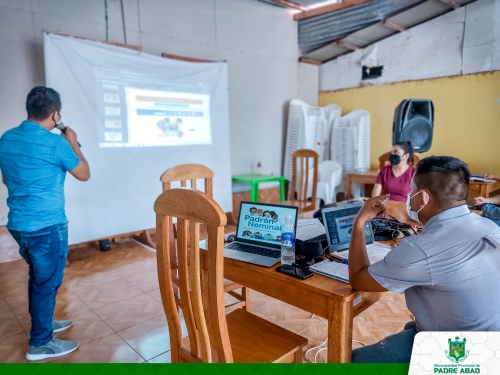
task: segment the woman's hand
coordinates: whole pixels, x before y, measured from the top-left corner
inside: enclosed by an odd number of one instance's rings
[[[484,205],[485,204],[490,203],[488,198],[486,198],[479,196],[481,197],[476,197],[474,198],[474,202],[476,206]]]
[[[491,180],[500,181],[500,177],[495,176],[491,174],[484,174],[483,178],[489,180]]]
[[[361,221],[363,224],[371,220],[376,217],[381,216],[386,213],[386,209],[385,204],[381,204],[391,195],[386,194],[374,198],[368,199],[363,206],[357,215],[355,220]]]

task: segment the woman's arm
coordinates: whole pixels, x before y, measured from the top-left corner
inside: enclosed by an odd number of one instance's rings
[[[376,197],[381,195],[382,191],[382,185],[378,183],[375,183],[373,188],[372,191],[372,198]]]
[[[475,205],[483,205],[488,203],[500,205],[500,195],[496,195],[498,196],[490,197],[491,198],[478,197],[474,198]]]

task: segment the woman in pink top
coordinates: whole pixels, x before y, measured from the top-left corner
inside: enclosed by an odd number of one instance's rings
[[[414,159],[413,148],[409,141],[395,144],[392,148],[392,151],[390,157],[390,165],[384,167],[379,171],[376,182],[372,191],[372,198],[384,194],[391,194],[390,199],[396,201],[406,202],[407,196],[410,191],[410,183],[414,174],[415,170],[413,166]]]

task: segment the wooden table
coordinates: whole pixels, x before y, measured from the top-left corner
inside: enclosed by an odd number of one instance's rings
[[[242,262],[234,259],[224,258],[224,277],[230,280],[327,319],[328,323],[328,341],[327,358],[328,362],[351,362],[353,318],[380,299],[386,292],[360,292],[353,290],[349,284],[318,274],[306,280],[300,280],[275,271],[279,264],[269,267],[265,267]],[[405,211],[405,203],[389,201],[387,207],[390,214],[401,220],[407,218],[411,222]],[[301,214],[301,218],[310,218],[313,213]]]
[[[345,199],[352,199],[352,183],[375,184],[378,173],[379,172],[374,170],[370,170],[366,172],[346,172],[345,177]]]
[[[494,181],[496,182],[486,182],[470,181],[469,186],[469,192],[478,192],[479,196],[485,197],[489,197],[491,193],[492,192],[496,190],[500,189],[500,182]]]
[[[346,172],[345,177],[345,191],[346,199],[352,199],[352,183],[375,184],[378,173],[378,171],[370,170],[371,171],[356,173],[358,172]],[[469,186],[469,192],[478,192],[479,196],[488,197],[494,191],[500,189],[500,182],[486,182],[470,181]]]

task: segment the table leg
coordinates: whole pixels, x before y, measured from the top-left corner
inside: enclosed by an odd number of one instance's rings
[[[281,202],[285,201],[285,179],[281,178],[283,179],[280,179],[280,198]]]
[[[352,199],[352,184],[350,175],[346,175],[345,178],[345,199]]]
[[[488,190],[489,184],[482,184],[480,188],[480,192],[479,194],[481,197],[488,198],[490,192]]]
[[[258,202],[259,198],[258,183],[254,183],[256,182],[252,183],[251,184],[251,201],[254,202]]]
[[[328,340],[327,361],[330,363],[350,363],[352,354],[352,338],[353,318],[352,301],[346,301],[337,297],[336,299],[330,299],[328,303]]]

